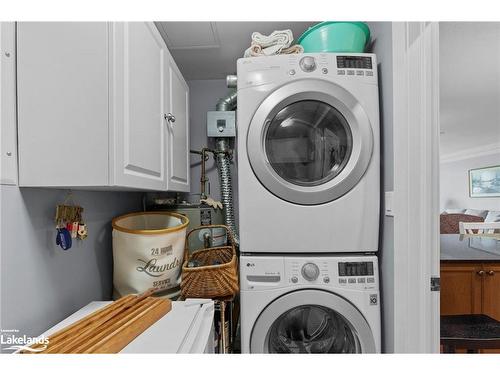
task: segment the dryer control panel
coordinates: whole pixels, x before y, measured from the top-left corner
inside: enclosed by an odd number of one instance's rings
[[[323,256],[319,255],[310,257],[296,256],[248,256],[242,255],[240,259],[240,274],[242,290],[260,290],[294,286],[300,287],[309,286],[315,286],[325,288],[345,288],[359,290],[379,290],[378,265],[377,256]]]
[[[288,75],[292,77],[304,76],[309,77],[319,76],[326,77],[338,76],[351,79],[363,79],[363,81],[367,81],[376,76],[376,66],[375,55],[371,54],[308,54],[301,55],[288,55]]]
[[[352,81],[361,82],[369,84],[378,84],[376,55],[363,53],[313,53],[309,54],[297,54],[257,57],[243,58],[239,59],[237,64],[238,70],[238,90],[244,89],[248,87],[266,85],[279,85],[287,81],[306,78],[323,79],[340,83]]]

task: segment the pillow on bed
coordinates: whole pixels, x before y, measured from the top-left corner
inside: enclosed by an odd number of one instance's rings
[[[469,215],[478,216],[483,218],[484,219],[487,215],[488,211],[487,210],[483,210],[467,209],[464,213],[464,214]]]
[[[445,215],[446,214],[458,214],[465,213],[465,211],[467,210],[463,209],[448,208],[444,210]]]
[[[500,222],[500,211],[489,211],[488,214],[485,219],[485,222]]]

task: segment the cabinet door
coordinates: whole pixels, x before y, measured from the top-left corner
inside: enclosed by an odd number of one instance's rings
[[[18,113],[19,186],[74,187],[84,187],[105,186],[109,184],[108,171],[108,24],[103,22],[19,22],[17,26],[17,79]]]
[[[17,133],[16,118],[16,95],[15,72],[15,62],[16,58],[15,53],[15,23],[11,22],[0,22],[0,83],[0,150],[2,151],[0,157],[0,183],[3,184],[13,185],[17,184],[17,141],[16,137]]]
[[[167,149],[168,155],[168,180],[167,184],[168,190],[177,191],[190,192],[189,139],[189,90],[188,86],[172,58],[170,56],[168,65],[169,83],[170,81],[169,94],[169,113],[175,117],[175,121],[167,120],[168,132],[168,145]]]
[[[441,310],[441,315],[453,315],[477,313],[481,313],[481,287],[483,277],[477,274],[481,269],[481,265],[472,263],[441,263],[441,290],[440,294]]]
[[[488,263],[483,265],[483,269],[485,273],[483,277],[483,313],[495,319],[500,320],[500,263]]]
[[[165,95],[168,84],[168,78],[165,73],[166,46],[154,24],[149,22],[129,22],[125,23],[113,23],[111,34],[111,93],[110,97],[111,109],[111,166],[113,170],[113,185],[143,189],[158,190],[166,190],[166,127],[164,117],[166,100]]]

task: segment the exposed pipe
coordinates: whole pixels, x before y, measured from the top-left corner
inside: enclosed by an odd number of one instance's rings
[[[234,207],[232,185],[229,151],[229,145],[228,138],[217,138],[216,143],[216,148],[218,152],[216,154],[216,160],[219,177],[221,193],[221,198],[224,210],[224,219],[225,223],[230,229],[236,244],[239,245],[239,238],[236,226],[234,211]]]
[[[239,236],[237,231],[234,213],[234,208],[233,193],[231,175],[230,157],[229,138],[221,137],[216,138],[216,153],[215,155],[221,190],[221,198],[224,209],[224,219],[225,223],[229,228],[237,246],[239,246]],[[237,99],[237,92],[233,91],[223,98],[219,99],[216,105],[216,111],[230,111],[236,109]],[[236,84],[235,79],[227,77],[227,86]]]
[[[237,76],[235,75],[228,75],[226,78],[226,84],[228,88],[237,88]]]
[[[194,150],[190,150],[190,153],[197,154],[201,156],[201,164],[200,187],[200,200],[205,199],[207,198],[206,191],[206,183],[208,182],[208,178],[206,175],[206,161],[208,160],[208,156],[207,153],[210,152],[214,154],[215,154],[215,151],[205,147],[200,150],[202,151]]]
[[[234,91],[230,93],[225,97],[220,99],[219,100],[216,105],[216,110],[219,111],[230,111],[235,109],[236,108],[237,100],[237,93],[238,92]]]

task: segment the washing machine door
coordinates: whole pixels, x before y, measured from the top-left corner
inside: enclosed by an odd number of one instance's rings
[[[303,205],[312,205],[321,204],[337,199],[353,188],[359,181],[365,172],[370,162],[373,146],[373,135],[369,118],[358,100],[344,88],[333,83],[321,80],[309,79],[295,81],[276,90],[260,104],[251,121],[247,136],[247,152],[251,166],[258,179],[268,190],[281,199]]]
[[[373,334],[366,320],[356,307],[342,297],[326,291],[306,289],[292,292],[277,299],[267,306],[257,319],[252,331],[250,341],[250,349],[252,353],[376,353],[376,348]]]

